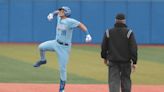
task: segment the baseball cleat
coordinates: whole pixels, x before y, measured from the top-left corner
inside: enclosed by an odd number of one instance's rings
[[[60,90],[59,92],[64,92],[64,90]]]
[[[38,67],[43,64],[46,64],[47,61],[46,60],[42,61],[41,60],[37,62],[32,66],[34,67]]]
[[[65,85],[66,81],[64,81],[60,80],[60,85],[59,92],[64,92]]]

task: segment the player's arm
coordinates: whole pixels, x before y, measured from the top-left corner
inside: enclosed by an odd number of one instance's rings
[[[53,17],[58,15],[59,11],[60,10],[56,10],[48,14],[47,18],[50,22],[53,18]]]
[[[86,36],[85,41],[87,42],[91,42],[92,38],[91,35],[90,35],[88,30],[86,26],[82,23],[81,22],[78,26],[78,28],[80,28],[84,33],[85,31]]]

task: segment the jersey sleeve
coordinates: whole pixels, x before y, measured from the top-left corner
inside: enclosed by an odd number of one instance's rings
[[[70,22],[70,27],[73,28],[77,27],[80,23],[80,22],[74,19],[71,19]]]

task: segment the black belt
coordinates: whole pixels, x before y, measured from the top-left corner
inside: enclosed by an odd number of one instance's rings
[[[62,42],[58,40],[57,41],[58,43],[62,45],[68,46],[70,44]]]

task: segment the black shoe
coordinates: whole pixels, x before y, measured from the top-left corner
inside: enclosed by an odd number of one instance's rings
[[[60,85],[59,92],[64,92],[66,81],[64,81],[60,80]]]
[[[32,66],[34,67],[38,67],[43,64],[46,64],[47,61],[46,60],[42,61],[41,60],[37,62]]]

